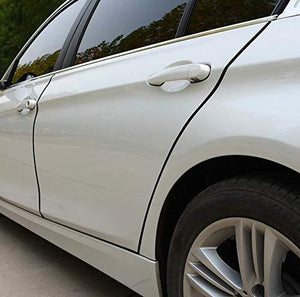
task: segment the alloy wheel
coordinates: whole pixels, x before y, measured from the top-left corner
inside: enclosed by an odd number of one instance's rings
[[[183,296],[186,297],[221,297],[229,296],[252,297],[279,297],[296,296],[300,297],[300,249],[295,245],[286,237],[267,225],[250,219],[238,218],[231,218],[216,222],[205,229],[195,240],[188,254],[186,262],[183,284]]]

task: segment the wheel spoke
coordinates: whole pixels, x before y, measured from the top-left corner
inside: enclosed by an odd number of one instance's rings
[[[212,272],[207,268],[203,265],[198,263],[189,263],[190,267],[198,274],[204,279],[222,291],[228,294],[233,296],[234,294],[234,290],[224,282]]]
[[[193,255],[201,261],[206,267],[227,284],[236,291],[240,291],[242,288],[242,281],[239,273],[234,270],[225,263],[220,257],[217,252],[217,248],[198,248],[193,251]]]
[[[230,295],[220,290],[202,278],[201,277],[190,274],[188,274],[187,277],[189,282],[191,286],[203,296],[206,297],[224,297],[235,296],[232,294]]]
[[[260,222],[244,218],[228,218],[215,223],[205,229],[196,239],[189,252],[186,263],[183,294],[184,297],[200,296],[207,297],[251,297],[300,297],[299,293],[298,282],[297,263],[300,254],[300,250],[287,238],[276,230]]]
[[[255,222],[252,226],[252,247],[253,261],[255,273],[259,284],[262,284],[264,279],[264,234],[257,229]]]
[[[265,297],[274,297],[285,296],[285,294],[282,285],[281,272],[282,264],[286,256],[287,250],[280,242],[278,238],[268,229],[266,229],[265,234],[264,259],[264,277]]]
[[[252,244],[251,231],[248,227],[247,228],[241,220],[236,227],[236,242],[238,258],[241,275],[243,286],[244,291],[250,292],[256,281],[256,276],[253,261],[252,248]]]

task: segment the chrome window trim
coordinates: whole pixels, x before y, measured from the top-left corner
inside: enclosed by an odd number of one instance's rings
[[[124,52],[109,56],[99,59],[84,63],[77,65],[69,66],[71,67],[61,69],[52,73],[56,74],[84,67],[95,64],[129,55],[137,53],[146,51],[152,49],[177,43],[205,36],[219,33],[232,30],[249,26],[264,23],[275,20],[279,16],[275,15],[270,16],[257,19],[236,24],[231,25],[210,30],[193,34],[191,35],[181,37],[158,43],[143,47]]]

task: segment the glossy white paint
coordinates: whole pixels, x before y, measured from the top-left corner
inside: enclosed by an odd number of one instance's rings
[[[290,0],[289,3],[284,11],[279,17],[279,18],[283,18],[293,16],[300,14],[300,1],[298,0]]]
[[[148,297],[159,297],[160,295],[158,267],[158,263],[122,249],[108,244],[88,236],[53,223],[18,208],[10,204],[0,200],[0,211],[1,213],[61,248],[107,274],[143,296]]]
[[[26,114],[17,111],[17,107],[23,100],[30,99],[37,100],[44,89],[50,80],[49,74],[47,77],[36,79],[32,81],[22,83],[4,91],[0,92],[0,183],[0,197],[21,207],[37,214],[39,209],[38,204],[38,194],[36,178],[34,169],[33,156],[32,139],[33,123],[36,111],[34,110]]]
[[[159,172],[173,142],[186,121],[214,87],[225,65],[270,18],[249,23],[238,24],[135,50],[57,72],[41,101],[37,125],[37,159],[42,192],[42,210],[47,218],[136,251],[146,209]],[[218,156],[231,155],[248,155],[272,160],[300,172],[300,152],[298,111],[300,107],[298,82],[300,70],[299,39],[295,38],[294,29],[299,27],[300,17],[290,17],[299,13],[299,0],[292,0],[280,20],[273,23],[230,68],[221,86],[213,97],[195,117],[180,139],[166,167],[152,203],[143,238],[141,253],[153,261],[90,236],[38,217],[38,196],[32,158],[32,127],[35,111],[22,115],[17,112],[17,107],[22,99],[37,99],[49,81],[49,74],[0,93],[0,196],[10,202],[0,201],[0,212],[123,283],[143,296],[160,296],[158,265],[155,261],[156,230],[162,206],[169,191],[181,175],[198,163]],[[168,83],[159,88],[145,84],[150,75],[161,71],[169,66],[184,65],[190,63],[206,63],[212,67],[211,75],[207,81],[192,85],[185,81]],[[36,214],[31,214],[9,203],[15,204]]]
[[[180,177],[188,170],[197,164],[216,157],[230,155],[241,155],[258,157],[273,161],[300,172],[300,141],[299,137],[300,125],[299,117],[300,103],[299,97],[300,89],[299,79],[300,75],[300,39],[295,36],[295,28],[300,28],[300,16],[295,16],[274,21],[264,32],[234,63],[228,71],[220,87],[208,103],[199,111],[185,131],[173,152],[157,188],[147,221],[142,246],[141,253],[147,257],[155,259],[155,251],[156,231],[161,210],[168,192]]]
[[[38,171],[41,188],[42,213],[47,218],[113,243],[136,251],[148,203],[161,168],[174,141],[185,122],[212,90],[220,76],[223,69],[232,58],[266,23],[265,18],[260,24],[250,25],[230,30],[216,30],[216,34],[190,37],[178,42],[172,42],[119,56],[108,58],[62,71],[55,76],[39,104],[39,112],[36,129],[36,151]],[[185,85],[182,91],[174,92],[176,88],[181,89],[177,82],[166,84],[161,88],[148,86],[146,80],[152,74],[158,72],[175,63],[179,65],[190,63],[211,64],[211,75],[206,81],[191,85]],[[173,92],[168,92],[167,85]]]

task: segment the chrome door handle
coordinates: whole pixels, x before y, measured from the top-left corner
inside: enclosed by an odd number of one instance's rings
[[[159,87],[163,85],[164,83],[173,81],[184,80],[190,81],[192,83],[200,82],[205,80],[209,77],[211,70],[211,66],[204,64],[186,64],[188,65],[183,65],[167,68],[161,71],[150,76],[147,81],[148,85]]]
[[[32,99],[26,99],[22,101],[18,104],[17,109],[18,112],[22,112],[22,111],[26,110],[30,111],[35,109],[36,108],[36,104],[37,104],[36,100]]]

